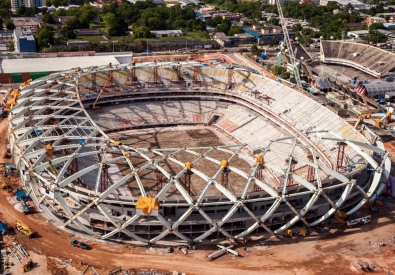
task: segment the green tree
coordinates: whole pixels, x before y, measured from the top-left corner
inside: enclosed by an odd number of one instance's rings
[[[149,38],[150,36],[150,29],[148,27],[144,26],[139,26],[137,27],[132,29],[133,31],[133,36],[136,38]]]
[[[58,17],[61,16],[65,16],[67,15],[67,11],[64,9],[57,9],[55,13],[53,14]]]
[[[230,28],[228,25],[224,24],[218,24],[216,28],[218,32],[222,32],[226,34],[228,34],[228,32]]]
[[[282,66],[275,65],[275,66],[271,68],[271,70],[275,75],[280,77],[284,79],[289,79],[290,75],[288,71],[287,73],[287,69]]]
[[[384,23],[373,23],[369,26],[369,30],[385,29],[384,25],[382,24]]]
[[[70,26],[66,25],[60,30],[61,35],[62,33],[66,39],[75,39],[76,37],[76,33],[75,35],[74,28],[73,30]]]
[[[229,36],[232,36],[236,34],[243,33],[242,27],[240,26],[231,26],[229,32],[228,31]]]
[[[272,18],[267,22],[274,25],[279,26],[279,19],[277,18]]]
[[[253,55],[260,56],[261,52],[262,54],[262,50],[260,50],[256,44],[253,44],[251,47],[251,54]]]
[[[53,24],[56,23],[54,18],[51,14],[47,13],[43,16],[42,21],[45,23]]]
[[[84,21],[81,22],[78,18],[74,17],[66,21],[63,28],[67,26],[68,28],[73,30],[78,29],[90,28],[89,27],[89,23]]]
[[[98,13],[97,9],[91,6],[81,6],[83,7],[79,7],[75,14],[75,16],[77,16],[81,22],[84,22],[89,24],[91,22],[97,17]]]
[[[111,26],[113,21],[115,20],[116,16],[116,15],[112,13],[109,13],[105,14],[102,18],[105,24],[107,29],[109,29]]]
[[[12,30],[15,29],[15,25],[13,23],[12,19],[8,18],[10,19],[8,19],[5,21],[6,27],[8,30]]]
[[[53,44],[54,42],[54,32],[52,27],[48,26],[44,26],[40,28],[39,28],[35,36],[37,43],[39,47],[45,47],[50,45],[48,44]]]
[[[9,45],[9,49],[11,52],[15,51],[15,46],[13,41],[9,41],[8,43]]]
[[[223,17],[216,15],[218,16],[216,16],[212,19],[211,20],[207,20],[207,24],[213,27],[215,27],[220,24],[221,24],[223,19],[221,18]]]
[[[128,25],[126,21],[121,18],[118,17],[117,16],[108,29],[108,34],[111,36],[120,36],[125,35],[128,29]]]

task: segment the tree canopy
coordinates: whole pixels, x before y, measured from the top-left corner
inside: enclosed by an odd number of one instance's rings
[[[41,26],[43,27],[39,28],[35,36],[37,43],[38,46],[41,47],[45,47],[50,45],[48,44],[54,44],[54,35],[53,28],[49,26]]]

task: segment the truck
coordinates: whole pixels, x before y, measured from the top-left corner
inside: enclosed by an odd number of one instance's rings
[[[74,238],[71,242],[71,245],[75,247],[77,247],[83,249],[88,249],[90,248],[89,245],[86,244],[75,239]]]
[[[367,215],[369,216],[366,216],[359,218],[348,221],[347,224],[348,227],[352,227],[364,225],[370,223],[371,219],[371,215]]]
[[[35,232],[26,225],[20,221],[17,220],[15,223],[15,228],[20,232],[26,236],[30,238],[34,236],[35,234]]]

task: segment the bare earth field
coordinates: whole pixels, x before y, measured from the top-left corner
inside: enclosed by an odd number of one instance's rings
[[[178,131],[173,128],[160,128],[156,131],[149,131],[145,130],[129,132],[128,131],[110,135],[114,140],[118,140],[127,145],[145,148],[150,148],[154,149],[161,148],[186,148],[220,146],[225,144],[214,132],[209,129],[194,129],[192,126],[190,130]],[[155,197],[156,172],[152,169],[147,169],[139,174],[141,179],[145,184],[149,193]],[[211,177],[220,169],[220,164],[204,159],[200,159],[193,167],[204,172]],[[242,193],[246,180],[234,173],[229,173],[229,179],[230,179],[228,188],[235,193]],[[192,175],[191,180],[192,180],[191,195],[200,194],[208,182],[196,175]],[[166,159],[161,166],[172,175],[179,173],[184,167]],[[234,166],[247,173],[251,173],[251,168],[244,160],[238,157],[234,157],[228,164]],[[180,152],[173,157],[182,163],[191,162],[199,157],[187,152]],[[215,149],[208,154],[209,157],[220,161],[224,159],[228,159],[232,154]],[[148,163],[143,157],[133,157],[132,162],[136,168],[140,168]],[[119,162],[117,164],[123,175],[130,173],[129,165]],[[129,186],[134,196],[139,194],[139,188],[134,180]],[[168,190],[167,196],[180,196],[175,188]],[[217,195],[218,191],[214,188],[209,190],[208,195]],[[196,150],[197,153],[202,154],[208,150]],[[180,177],[180,183],[185,184],[184,177]],[[155,157],[155,153],[148,153],[147,156],[151,157]],[[165,156],[172,152],[164,152]],[[160,157],[156,155],[156,159]]]

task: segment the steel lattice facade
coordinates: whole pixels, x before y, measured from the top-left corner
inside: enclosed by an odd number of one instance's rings
[[[258,75],[253,75],[255,80],[266,84],[256,90],[242,91],[238,87],[251,82],[252,76],[233,73],[235,87],[227,87],[228,69],[203,69],[194,63],[181,65],[194,71],[196,78],[192,81],[185,80],[184,88],[171,86],[171,71],[175,64],[144,64],[140,66],[122,65],[115,67],[104,66],[96,68],[78,69],[53,74],[34,81],[23,89],[9,115],[9,140],[15,163],[27,188],[32,190],[32,198],[38,208],[50,217],[56,224],[81,231],[101,239],[130,239],[152,244],[173,237],[189,242],[198,242],[217,233],[231,239],[239,239],[261,230],[271,235],[277,235],[298,223],[307,227],[316,226],[341,209],[351,215],[385,187],[390,169],[390,157],[379,137],[375,137],[369,129],[365,128],[365,137],[335,115],[331,115],[339,121],[335,132],[319,124],[310,126],[302,131],[290,121],[290,110],[276,111],[286,103],[280,103],[288,95],[308,103],[320,112],[327,111],[324,107],[290,88]],[[258,152],[251,152],[249,157],[253,165],[248,173],[232,165],[232,159],[249,148],[249,144],[229,145],[208,147],[159,149],[141,148],[120,144],[113,140],[92,120],[88,110],[98,95],[89,93],[89,85],[81,86],[84,81],[89,84],[93,73],[99,79],[110,72],[120,89],[115,93],[107,94],[97,102],[103,105],[113,102],[132,104],[131,99],[138,94],[138,100],[152,100],[156,97],[167,99],[212,100],[246,106],[266,117],[288,132],[289,136],[272,140]],[[155,197],[160,201],[159,215],[155,216],[139,216],[135,208],[138,197],[121,195],[118,188],[124,188],[128,182],[135,181],[142,197],[147,195],[144,182],[140,178],[141,174],[153,168],[163,177],[163,184]],[[337,172],[327,154],[336,142],[347,143],[347,154],[357,155],[361,160],[351,171]],[[104,168],[121,161],[129,166],[131,173],[122,175],[103,189]],[[204,170],[187,167],[176,158],[181,151],[191,154],[191,163],[196,164],[204,158],[217,168],[215,175],[207,175]],[[190,171],[205,182],[203,191],[192,196],[179,180]],[[245,186],[241,192],[234,193],[220,181],[225,168],[245,181]],[[261,173],[262,167],[276,176],[279,186],[275,188],[262,181]],[[228,167],[221,165],[222,159],[211,158],[209,153],[216,149],[227,154]],[[287,164],[285,168],[266,161],[267,153],[285,159]],[[179,166],[179,172],[173,174],[160,166],[164,160]],[[309,171],[309,177],[297,176],[292,163],[297,163]],[[149,73],[144,81],[142,74],[154,69],[157,80],[154,87],[150,87]],[[90,189],[81,185],[81,178],[88,175],[95,185]],[[145,160],[145,164],[136,169],[131,160],[137,156]],[[171,188],[178,191],[181,197],[172,198],[165,195]],[[278,89],[270,98],[278,100],[274,103],[268,102],[268,91]],[[345,138],[343,134],[346,128],[355,139]],[[52,146],[53,156],[45,149],[48,143]],[[297,150],[308,152],[303,156],[294,154]],[[133,70],[133,79],[122,77],[122,73],[130,76]],[[213,189],[217,191],[218,195],[206,195]],[[103,82],[98,84],[97,90],[104,86]],[[127,85],[128,81],[135,81],[134,85]],[[283,146],[289,148],[283,151],[278,149]],[[259,156],[263,157],[263,163],[258,162]],[[150,96],[156,90],[159,96]],[[367,179],[360,181],[365,172]],[[288,120],[283,118],[288,111]]]

